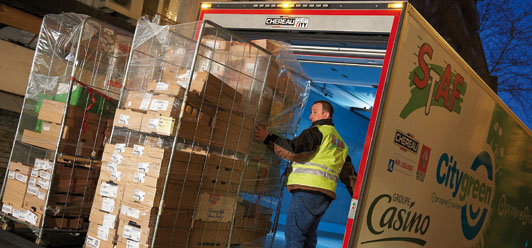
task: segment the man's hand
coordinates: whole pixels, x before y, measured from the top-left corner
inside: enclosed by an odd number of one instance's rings
[[[254,133],[254,138],[255,140],[263,142],[266,139],[269,134],[267,128],[264,126],[257,126]]]

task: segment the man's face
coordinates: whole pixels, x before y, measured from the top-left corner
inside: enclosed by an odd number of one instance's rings
[[[316,121],[329,118],[330,114],[328,112],[324,112],[321,103],[317,103],[313,105],[311,109],[311,113],[309,117],[309,118],[313,124]]]

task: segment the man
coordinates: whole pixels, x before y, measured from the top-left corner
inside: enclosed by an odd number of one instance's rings
[[[264,143],[277,155],[293,162],[287,181],[287,189],[292,193],[292,197],[286,223],[285,238],[287,248],[316,247],[317,239],[317,228],[321,218],[329,206],[332,200],[336,199],[336,190],[337,180],[340,178],[352,196],[356,176],[350,159],[348,155],[348,148],[334,127],[332,120],[333,112],[333,106],[327,101],[316,101],[312,106],[309,118],[312,122],[312,126],[305,130],[295,139],[291,140],[269,133],[265,127],[257,127],[254,134],[255,139]]]

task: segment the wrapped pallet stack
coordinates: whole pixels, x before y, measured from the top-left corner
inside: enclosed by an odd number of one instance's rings
[[[279,163],[264,147],[253,140],[253,132],[256,125],[268,125],[287,134],[294,134],[301,106],[305,98],[304,77],[295,78],[289,69],[276,59],[280,50],[279,46],[264,49],[238,38],[228,31],[208,22],[163,26],[141,19],[137,24],[125,87],[112,122],[113,129],[110,141],[104,148],[101,169],[90,217],[90,225],[85,245],[91,247],[219,247],[257,244],[264,242],[272,226],[271,220],[281,183],[279,169],[269,169],[269,162]],[[257,41],[271,45],[268,41]]]
[[[47,15],[43,20],[16,136],[8,168],[8,179],[2,190],[2,215],[11,221],[18,222],[28,226],[37,234],[37,243],[42,243],[45,232],[82,233],[87,231],[92,203],[101,165],[104,144],[109,138],[112,127],[112,120],[118,103],[132,39],[131,34],[83,15],[70,14]]]

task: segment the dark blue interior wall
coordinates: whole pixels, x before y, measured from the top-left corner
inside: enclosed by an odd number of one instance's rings
[[[310,91],[309,98],[304,110],[299,126],[298,134],[311,125],[309,118],[311,106],[315,101],[322,100],[326,100],[332,103],[334,108],[333,122],[336,128],[349,148],[349,154],[352,158],[355,169],[358,172],[359,165],[367,129],[369,122],[368,120],[335,103],[335,101],[341,101],[341,99],[336,99],[325,96],[314,91]],[[331,205],[322,219],[322,223],[327,222],[345,226],[351,198],[343,183],[339,182],[337,189],[337,199]],[[284,188],[281,211],[282,216],[288,212],[289,203],[292,195]]]

